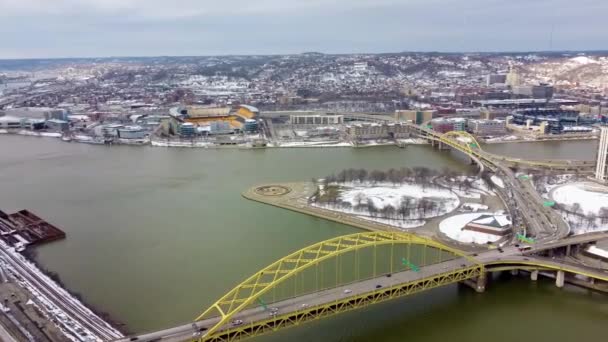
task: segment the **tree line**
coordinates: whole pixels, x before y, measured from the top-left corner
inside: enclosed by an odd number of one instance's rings
[[[341,184],[354,182],[365,183],[391,183],[395,185],[412,182],[423,185],[427,185],[431,183],[434,178],[438,177],[453,178],[457,178],[464,174],[445,168],[440,171],[435,169],[431,169],[426,167],[414,167],[412,168],[405,167],[397,169],[393,168],[385,171],[379,170],[369,171],[365,169],[357,169],[351,168],[340,171],[336,174],[332,174],[325,177],[321,181],[324,185],[335,184]]]

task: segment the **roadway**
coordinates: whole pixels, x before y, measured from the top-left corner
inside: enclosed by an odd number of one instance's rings
[[[451,260],[423,267],[417,273],[411,270],[395,273],[388,277],[384,275],[362,281],[304,295],[269,304],[272,308],[277,308],[280,315],[309,310],[334,301],[345,299],[376,291],[379,284],[383,289],[459,271],[463,269],[475,267],[475,263],[464,257],[459,257]],[[595,268],[558,259],[533,256],[533,254],[547,250],[566,246],[587,243],[608,237],[608,232],[601,232],[574,236],[553,241],[547,241],[533,245],[531,249],[522,252],[519,248],[512,246],[505,247],[501,250],[495,249],[482,252],[474,256],[475,260],[491,270],[492,266],[500,267],[506,265],[515,269],[520,266],[530,266],[546,269],[562,270],[568,272],[580,274],[602,280],[608,281],[608,272],[602,271]],[[196,332],[208,330],[220,321],[220,316],[204,320],[185,324],[180,326],[117,340],[121,342],[125,342],[135,337],[140,341],[154,341],[175,342],[191,340]],[[232,320],[243,320],[243,326],[251,325],[270,319],[270,313],[261,307],[255,307],[243,311],[235,315]],[[230,325],[221,327],[218,331],[222,331],[233,327]],[[344,292],[349,289],[349,293]]]
[[[60,309],[67,315],[100,338],[104,340],[110,340],[122,337],[122,334],[115,330],[102,319],[93,313],[78,301],[70,298],[66,298],[64,293],[58,292],[59,287],[49,285],[47,281],[31,271],[29,266],[10,252],[6,250],[0,245],[0,255],[11,267],[43,296]]]
[[[375,291],[378,284],[383,288],[388,288],[398,285],[416,281],[446,273],[456,272],[464,268],[475,267],[474,263],[463,257],[444,262],[422,267],[419,272],[409,271],[394,273],[389,277],[384,275],[354,283],[341,286],[269,304],[270,307],[278,308],[278,315],[300,311],[304,309],[308,310],[340,299],[344,299]],[[209,329],[219,321],[219,317],[213,318],[192,323],[185,324],[181,326],[160,331],[136,336],[141,341],[148,341],[160,338],[164,341],[170,342],[185,341],[192,338],[195,330],[192,324],[196,325],[196,330]],[[262,307],[257,307],[245,310],[233,317],[233,321],[237,319],[242,320],[244,326],[269,319],[271,314]],[[232,326],[224,326],[219,331],[227,329]],[[129,341],[128,337],[117,341]],[[494,250],[487,253],[495,254]]]
[[[388,288],[446,274],[457,272],[463,269],[475,267],[475,263],[464,257],[459,257],[451,260],[423,267],[417,272],[411,270],[395,273],[388,277],[384,275],[354,283],[312,293],[269,304],[272,308],[277,308],[279,315],[309,310],[335,301],[349,298],[376,291],[379,284],[383,288]],[[590,242],[605,237],[608,233],[581,235],[557,241],[548,243],[542,246],[534,246],[529,250],[523,252],[514,246],[505,247],[501,250],[496,249],[485,251],[474,256],[475,260],[486,266],[498,266],[511,265],[515,270],[518,266],[525,265],[537,266],[541,268],[548,268],[581,274],[608,281],[608,273],[583,265],[572,263],[567,263],[560,259],[538,257],[530,255],[550,248],[555,248],[573,244]],[[219,322],[220,316],[209,319],[187,324],[172,328],[136,336],[139,341],[152,341],[160,339],[169,342],[185,341],[193,338],[196,331],[206,331]],[[232,320],[243,320],[243,326],[251,325],[270,319],[270,313],[261,307],[254,307],[243,311],[235,315]],[[218,331],[222,331],[233,327],[230,325],[221,327]],[[129,341],[129,337],[117,341]]]

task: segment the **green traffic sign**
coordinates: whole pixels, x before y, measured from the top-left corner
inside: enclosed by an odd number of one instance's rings
[[[404,258],[402,258],[402,263],[403,265],[408,267],[414,271],[415,272],[419,272],[420,270],[421,269],[417,266],[411,263],[407,260]]]
[[[543,204],[543,206],[548,207],[553,207],[556,203],[553,201],[544,201]]]
[[[267,310],[268,309],[266,304],[265,304],[261,298],[258,298],[258,301],[260,304],[264,309],[265,310]]]
[[[532,244],[535,243],[535,240],[532,238],[527,237],[521,234],[518,234],[516,235],[518,239],[524,242]]]

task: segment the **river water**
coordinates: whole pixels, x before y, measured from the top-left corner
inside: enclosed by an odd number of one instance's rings
[[[239,150],[235,149],[172,149],[119,146],[110,147],[62,142],[58,140],[4,135],[0,137],[0,209],[11,211],[27,208],[65,230],[68,239],[38,248],[39,261],[48,269],[58,273],[69,289],[82,294],[85,300],[137,332],[159,329],[191,320],[233,286],[259,269],[294,250],[324,239],[358,231],[351,227],[248,201],[239,196],[243,190],[259,182],[310,180],[349,167],[375,169],[421,166],[467,171],[471,168],[457,152],[437,152],[426,146],[364,148]],[[607,297],[576,289],[557,290],[548,280],[534,283],[521,279],[496,281],[482,296],[454,285],[410,298],[380,305],[260,338],[264,341],[402,341],[406,335],[410,341],[479,341],[488,338],[498,341],[524,339],[571,341],[574,337],[604,340],[608,311]],[[485,146],[488,151],[523,157],[593,159],[597,142],[523,143]]]

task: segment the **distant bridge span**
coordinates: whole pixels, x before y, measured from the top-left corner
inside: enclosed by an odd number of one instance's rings
[[[410,128],[421,136],[432,141],[447,145],[455,149],[468,155],[482,167],[487,167],[495,171],[498,164],[514,167],[521,167],[535,169],[544,169],[575,172],[588,171],[595,167],[595,161],[559,160],[529,160],[493,154],[483,150],[480,143],[471,134],[461,131],[451,131],[443,134],[434,131],[426,127],[412,124],[408,124]]]

